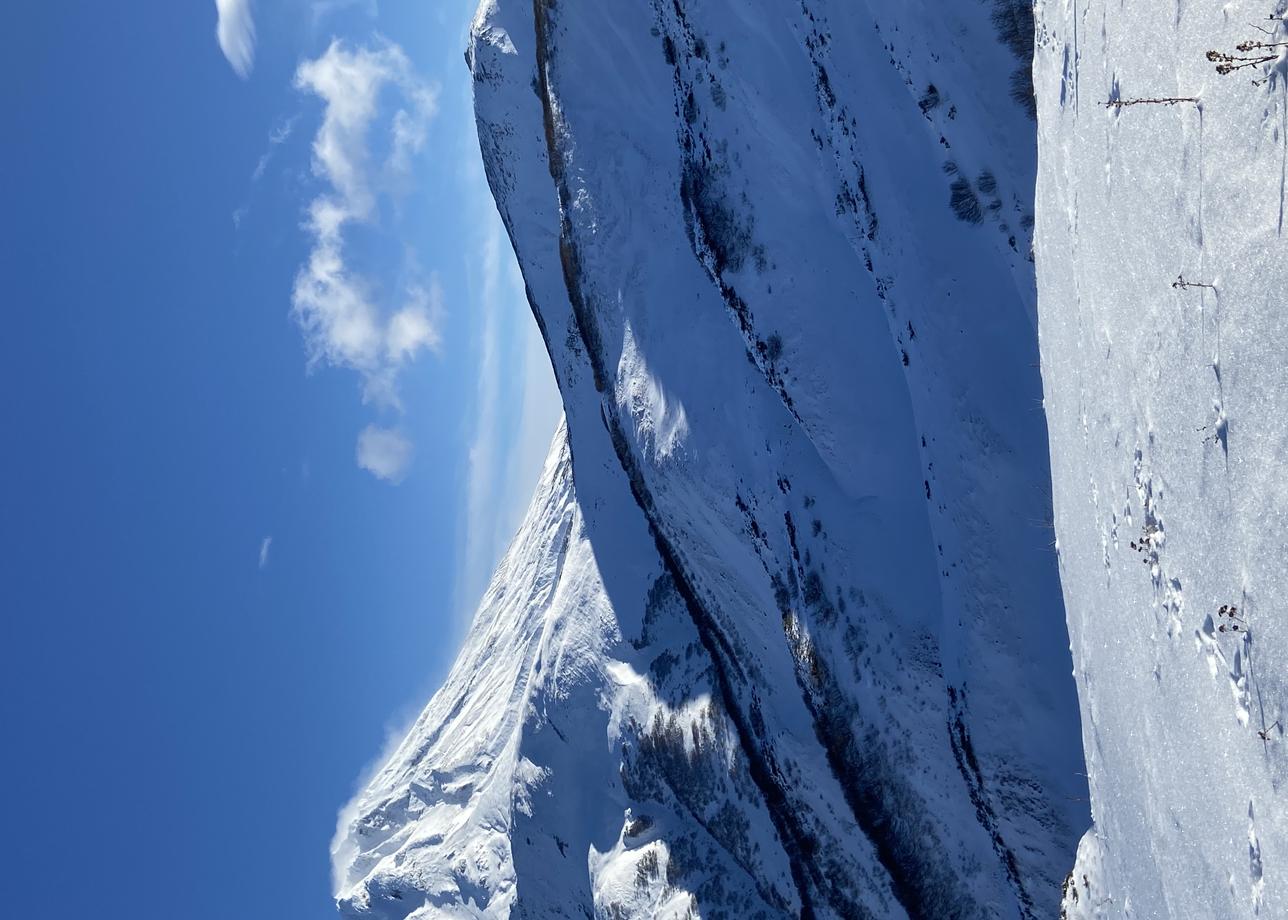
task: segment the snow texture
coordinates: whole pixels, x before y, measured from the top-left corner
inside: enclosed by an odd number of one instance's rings
[[[673,917],[1042,918],[1055,916],[1089,813],[1053,532],[1031,243],[1036,155],[1028,82],[1032,18],[1023,0],[978,3],[691,0],[628,4],[562,0],[483,0],[468,49],[483,160],[560,385],[566,414],[531,509],[489,588],[453,673],[404,741],[343,816],[335,844],[339,909],[347,917]]]
[[[1050,430],[1055,518],[1095,824],[1082,845],[1063,900],[1068,917],[1229,918],[1288,916],[1288,823],[1281,791],[1288,772],[1283,733],[1288,623],[1283,616],[1288,489],[1281,465],[1288,433],[1288,338],[1285,332],[1284,176],[1288,145],[1283,48],[1237,50],[1240,44],[1288,42],[1283,2],[1180,3],[1043,0],[1037,4],[1035,75],[1039,128],[1036,247],[1042,363]],[[1222,56],[1267,58],[1222,74]]]

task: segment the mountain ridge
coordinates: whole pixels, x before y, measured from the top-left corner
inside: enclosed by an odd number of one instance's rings
[[[565,402],[566,424],[536,502],[484,602],[453,676],[339,830],[342,912],[351,916],[678,916],[1037,917],[1051,914],[1087,818],[1078,802],[1080,753],[1055,560],[1041,532],[1048,472],[1034,337],[1035,297],[1027,244],[1034,159],[998,136],[1033,125],[1011,95],[1015,62],[996,30],[990,6],[950,11],[927,28],[922,4],[764,6],[789,26],[772,34],[740,3],[688,3],[608,10],[569,2],[481,5],[469,51],[483,159]],[[478,732],[444,701],[452,696],[510,726],[507,761],[450,756],[444,739]],[[485,653],[488,631],[542,620],[528,658]],[[517,722],[504,720],[513,689],[489,702],[460,689],[479,673],[512,688],[520,672],[526,688]],[[552,604],[503,603],[523,587],[515,569],[555,580]],[[494,787],[426,784],[456,760]],[[569,524],[569,550],[540,539],[553,515]],[[833,55],[836,42],[873,53]]]

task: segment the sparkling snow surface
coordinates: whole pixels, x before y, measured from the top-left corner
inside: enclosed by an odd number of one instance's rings
[[[1095,828],[1083,843],[1064,906],[1070,917],[1225,918],[1288,916],[1288,815],[1282,790],[1288,761],[1282,725],[1288,663],[1288,622],[1284,615],[1288,510],[1288,333],[1283,210],[1287,111],[1281,59],[1223,76],[1205,56],[1210,49],[1231,54],[1242,41],[1288,41],[1271,3],[1075,2],[1039,0],[1037,18],[1036,84],[1040,124],[1036,246],[1042,361],[1054,472],[1054,503],[1060,562],[1080,698]],[[1188,96],[1199,101],[1105,107],[1104,102]]]

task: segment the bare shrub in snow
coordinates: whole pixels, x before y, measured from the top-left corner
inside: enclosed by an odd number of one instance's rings
[[[1229,631],[1234,632],[1247,631],[1246,622],[1239,614],[1236,606],[1223,604],[1218,610],[1218,619],[1223,621],[1217,627],[1219,632]]]
[[[1277,61],[1281,55],[1280,49],[1288,46],[1288,42],[1265,42],[1254,40],[1248,40],[1237,45],[1234,53],[1209,50],[1206,55],[1206,59],[1216,64],[1217,74],[1227,75],[1236,71],[1252,68],[1259,68]],[[1259,85],[1265,81],[1268,74],[1261,79],[1253,81],[1254,85]]]
[[[1107,108],[1123,108],[1138,105],[1173,105],[1181,103],[1191,103],[1198,104],[1200,100],[1195,97],[1147,97],[1149,98],[1113,99],[1102,104]]]

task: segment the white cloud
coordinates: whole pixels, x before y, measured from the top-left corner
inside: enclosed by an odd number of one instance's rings
[[[401,48],[386,41],[371,47],[355,47],[335,39],[320,57],[300,64],[295,77],[296,88],[321,98],[325,110],[312,146],[312,172],[327,188],[308,205],[306,227],[313,237],[313,249],[296,277],[292,295],[293,315],[303,331],[312,366],[322,362],[356,371],[362,376],[364,399],[385,407],[398,409],[397,379],[399,370],[424,350],[439,347],[442,292],[434,278],[427,287],[415,280],[405,286],[399,306],[379,304],[377,288],[347,262],[345,234],[350,225],[376,223],[381,195],[393,197],[409,177],[414,155],[422,149],[436,106],[437,90],[420,80]],[[371,440],[369,427],[359,441],[359,463],[380,477],[396,482],[402,475],[381,472],[392,468],[372,453],[372,463],[363,462],[364,444],[391,446],[391,441]],[[379,127],[388,147],[383,163],[373,164],[372,139]],[[382,95],[396,91],[397,105],[382,107]],[[399,436],[405,457],[410,458],[410,444]]]
[[[218,18],[216,33],[220,48],[235,73],[243,79],[247,79],[253,68],[255,47],[255,29],[250,7],[252,0],[215,0]]]
[[[434,112],[436,101],[432,94],[422,90],[411,96],[412,110],[400,108],[393,117],[391,127],[391,150],[385,167],[392,181],[397,182],[404,179],[410,172],[412,157],[421,151],[427,139],[427,119],[423,113]]]
[[[410,157],[423,146],[428,123],[437,110],[437,91],[419,80],[401,48],[392,42],[373,48],[352,48],[336,39],[319,58],[301,64],[294,79],[297,88],[321,97],[325,105],[324,119],[313,143],[313,174],[328,181],[334,189],[333,198],[347,220],[368,220],[375,204],[368,171],[368,134],[379,113],[378,100],[383,89],[392,85],[400,91],[404,105],[398,108],[390,118],[391,151],[387,168],[397,174],[410,168]]]
[[[380,370],[383,337],[380,318],[363,280],[349,272],[344,264],[341,236],[332,223],[336,219],[329,202],[319,199],[311,209],[311,225],[315,232],[315,245],[306,264],[297,275],[293,293],[294,315],[304,332],[312,361],[324,360],[331,364],[349,367],[370,376]]]
[[[266,568],[269,560],[269,553],[273,538],[271,535],[263,538],[260,545],[258,560],[258,567],[261,571]]]
[[[413,455],[413,447],[400,431],[369,425],[359,434],[357,445],[357,461],[359,466],[369,471],[379,478],[395,483],[400,482],[405,476]]]
[[[407,300],[403,307],[390,318],[386,335],[386,360],[394,364],[400,364],[412,358],[422,349],[437,350],[442,342],[438,329],[441,321],[443,294],[440,284],[436,276],[431,278],[429,289],[419,285],[409,287]]]

